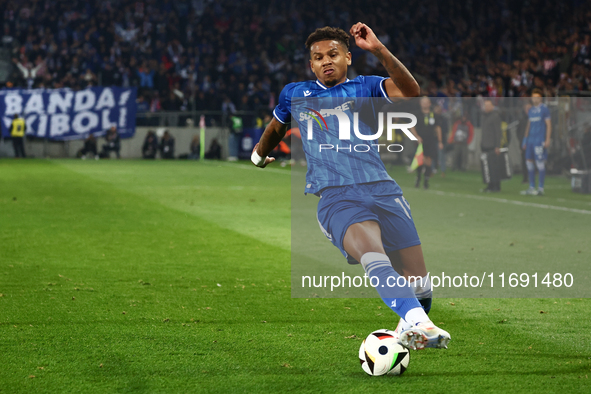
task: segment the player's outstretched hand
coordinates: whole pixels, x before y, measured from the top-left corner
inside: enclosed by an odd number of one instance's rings
[[[352,26],[350,30],[350,34],[354,37],[356,45],[360,48],[367,51],[372,52],[379,49],[383,45],[379,40],[371,28],[364,23],[358,22]]]
[[[269,164],[276,160],[272,157],[266,157],[264,163],[260,165],[257,165],[257,164],[253,162],[257,167],[264,168]],[[253,149],[252,153],[254,153],[256,152],[259,145],[259,143],[257,143]]]

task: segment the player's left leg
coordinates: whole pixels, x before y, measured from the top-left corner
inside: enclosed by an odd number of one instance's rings
[[[545,165],[547,160],[547,150],[543,144],[541,144],[535,148],[535,159],[536,166],[538,170],[539,175],[538,188],[537,195],[541,196],[544,195],[544,187],[546,171]]]
[[[431,308],[432,300],[432,289],[430,279],[425,264],[421,245],[416,245],[387,253],[395,270],[409,281],[409,285],[413,290],[416,296],[424,310],[428,314]]]
[[[422,165],[417,168],[417,177],[415,183],[415,188],[419,188],[420,187],[421,179],[423,173],[425,169],[425,165]],[[424,159],[422,160],[425,160],[425,156]]]

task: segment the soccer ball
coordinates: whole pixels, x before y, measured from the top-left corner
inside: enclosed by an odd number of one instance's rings
[[[363,370],[368,374],[374,376],[378,376],[386,374],[391,375],[401,375],[408,367],[410,359],[409,350],[405,348],[398,343],[397,334],[393,331],[385,329],[381,329],[373,332],[365,339],[361,345],[359,352],[359,357]]]

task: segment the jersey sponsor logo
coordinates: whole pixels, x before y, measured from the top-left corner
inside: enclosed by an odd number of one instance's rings
[[[317,111],[313,109],[306,107],[304,108],[306,109],[312,112],[313,113],[303,113],[305,114],[312,117],[317,123],[320,127],[322,131],[323,129],[322,125],[319,120],[318,117],[322,120],[328,131],[328,127],[326,121],[322,115]],[[308,130],[310,130],[311,129],[309,125]],[[301,116],[303,114],[300,114],[300,118]],[[317,116],[313,115],[316,114]]]
[[[303,92],[305,97],[309,96],[313,93],[311,91],[307,90],[306,90]]]

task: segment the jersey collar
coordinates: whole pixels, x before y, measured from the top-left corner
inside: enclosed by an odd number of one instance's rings
[[[321,87],[326,90],[327,89],[329,89],[321,83],[320,84],[319,80],[316,80],[316,83]],[[345,82],[344,83],[351,81],[347,78]]]

